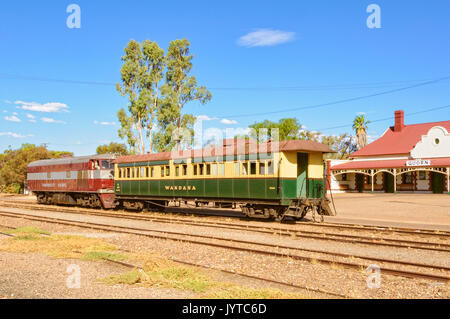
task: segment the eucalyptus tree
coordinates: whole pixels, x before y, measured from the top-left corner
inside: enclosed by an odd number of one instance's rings
[[[188,103],[194,101],[198,101],[203,104],[207,103],[212,96],[205,86],[198,86],[195,76],[189,75],[193,66],[192,61],[193,57],[190,53],[190,42],[186,39],[179,39],[171,41],[166,55],[166,64],[167,70],[165,76],[165,83],[161,89],[161,92],[164,103],[158,115],[158,119],[160,130],[156,138],[159,148],[167,149],[175,145],[179,151],[183,140],[183,134],[182,129],[187,129],[191,132],[195,119],[191,114],[182,114],[183,107]]]
[[[371,121],[366,120],[364,115],[360,115],[356,116],[353,122],[353,126],[352,126],[355,131],[356,135],[356,140],[357,148],[358,150],[362,148],[367,145],[367,133],[368,125]]]
[[[118,117],[121,124],[121,128],[118,135],[122,138],[127,138],[127,141],[131,148],[141,153],[145,153],[145,136],[149,139],[150,153],[153,149],[152,144],[152,132],[154,125],[154,120],[158,111],[159,106],[158,85],[163,76],[164,64],[164,51],[154,42],[146,40],[141,45],[134,40],[130,40],[125,49],[125,54],[122,58],[123,63],[120,71],[122,84],[117,84],[117,89],[121,95],[128,97],[128,111],[130,115],[122,108],[118,113]]]

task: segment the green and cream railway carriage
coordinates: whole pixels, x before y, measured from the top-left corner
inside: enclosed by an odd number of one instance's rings
[[[115,193],[117,203],[127,209],[141,210],[145,208],[166,206],[171,201],[193,201],[197,204],[214,203],[216,207],[240,206],[246,216],[282,219],[287,216],[301,218],[309,211],[323,215],[331,215],[326,194],[323,153],[333,152],[326,146],[312,141],[296,140],[258,144],[243,140],[234,140],[230,146],[224,143],[224,147],[208,148],[177,153],[171,152],[120,157],[115,160]]]

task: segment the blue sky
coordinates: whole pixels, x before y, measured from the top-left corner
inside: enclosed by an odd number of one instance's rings
[[[450,76],[450,1],[324,1],[151,1],[18,1],[2,3],[0,11],[0,150],[18,147],[23,143],[48,143],[50,149],[74,151],[76,155],[92,154],[101,143],[113,141],[119,142],[116,112],[128,102],[115,91],[114,83],[118,82],[124,45],[131,39],[156,41],[166,50],[171,39],[186,38],[191,42],[191,52],[195,55],[193,72],[199,84],[207,86],[213,94],[211,102],[206,105],[191,103],[184,111],[213,119],[204,123],[204,127],[243,129],[256,121],[295,117],[309,130],[319,130],[327,134],[351,133],[351,123],[356,114],[364,113],[369,120],[392,119],[371,123],[368,134],[373,137],[380,136],[393,121],[393,112],[398,109],[405,110],[406,123],[413,123],[450,120],[450,107],[409,116],[413,113],[450,104],[450,80],[446,79],[430,84],[365,98],[353,99],[411,86],[425,82]],[[81,7],[81,29],[68,29],[66,8],[73,2]],[[381,29],[369,29],[365,23],[369,15],[366,11],[367,6],[374,3],[381,8]],[[310,107],[343,100],[349,101],[318,107]]]

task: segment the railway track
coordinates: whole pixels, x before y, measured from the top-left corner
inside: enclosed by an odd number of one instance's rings
[[[127,213],[120,213],[116,212],[112,213],[90,209],[70,208],[58,206],[50,206],[10,203],[6,204],[2,203],[2,206],[15,208],[44,210],[70,213],[77,214],[86,214],[96,216],[130,219],[172,224],[178,224],[205,227],[217,228],[250,232],[270,234],[281,236],[328,241],[335,241],[376,246],[416,249],[446,252],[450,252],[450,244],[439,242],[431,242],[415,240],[396,239],[378,236],[368,236],[344,234],[339,234],[331,232],[300,230],[278,227],[234,223],[215,221],[201,221],[170,217],[139,215]],[[446,238],[447,233],[442,235]],[[441,235],[441,234],[431,233],[435,235]]]
[[[329,265],[338,265],[347,268],[360,270],[365,268],[369,262],[371,264],[374,262],[380,263],[382,273],[410,278],[418,278],[449,283],[450,279],[450,267],[440,266],[363,256],[357,256],[333,252],[318,250],[304,249],[290,246],[240,240],[215,236],[182,233],[163,230],[148,229],[80,221],[76,221],[59,218],[38,216],[37,215],[22,213],[15,213],[0,211],[1,216],[26,219],[31,220],[99,230],[119,233],[123,233],[154,238],[178,241],[209,246],[214,247],[284,258],[288,257],[293,259],[319,263]],[[411,267],[416,268],[413,270],[399,269],[398,267]],[[349,260],[360,259],[359,264]],[[330,255],[339,259],[329,259]],[[313,256],[310,254],[317,254]]]

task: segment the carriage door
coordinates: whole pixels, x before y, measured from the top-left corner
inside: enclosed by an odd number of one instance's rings
[[[307,191],[308,186],[307,184],[307,180],[308,158],[308,154],[306,153],[297,153],[297,197],[307,197],[308,192]]]

